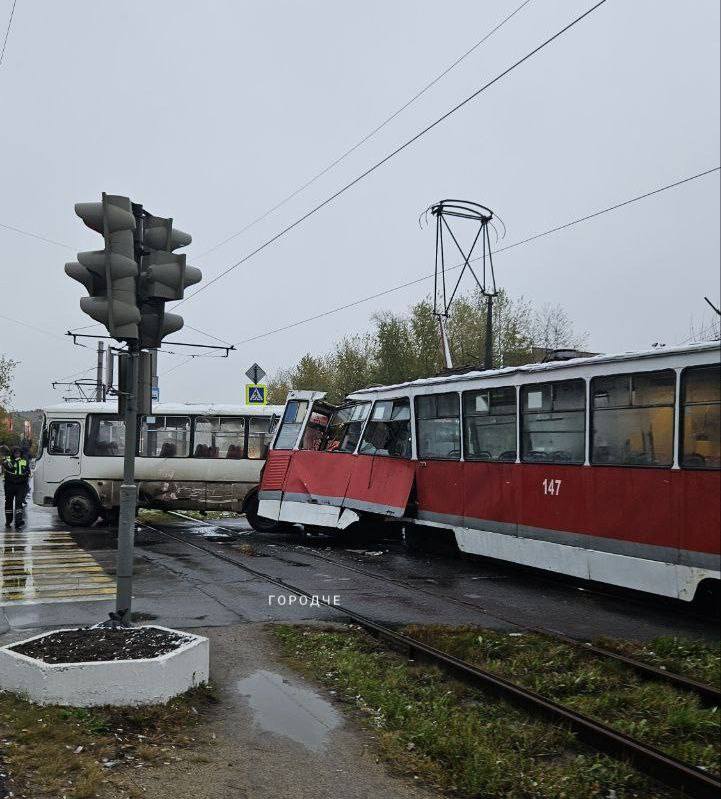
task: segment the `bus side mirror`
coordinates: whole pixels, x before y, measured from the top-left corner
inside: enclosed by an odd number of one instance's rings
[[[40,444],[40,449],[43,450],[47,448],[48,440],[48,432],[47,430],[43,430],[43,431]]]

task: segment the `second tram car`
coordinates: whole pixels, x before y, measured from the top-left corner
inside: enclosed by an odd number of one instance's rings
[[[339,409],[326,404],[323,393],[295,391],[290,394],[261,478],[259,513],[268,519],[343,530],[362,520],[391,518],[427,531],[451,530],[460,551],[690,601],[702,585],[718,592],[721,557],[721,402],[719,342],[633,353],[577,358],[565,361],[447,375],[354,392]]]

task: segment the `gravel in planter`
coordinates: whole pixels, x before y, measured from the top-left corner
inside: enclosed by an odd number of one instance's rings
[[[169,653],[192,640],[190,637],[153,627],[124,628],[83,628],[54,632],[43,637],[9,648],[13,651],[49,663],[70,663],[141,659],[152,658]]]

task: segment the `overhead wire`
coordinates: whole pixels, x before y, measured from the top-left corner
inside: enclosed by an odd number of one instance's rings
[[[6,229],[22,235],[34,238],[38,240],[64,248],[72,250],[73,248],[69,245],[49,238],[42,235],[13,226],[8,224],[0,223],[0,228]]]
[[[195,355],[191,355],[185,360],[179,363],[160,373],[158,377],[162,377],[187,364],[193,361],[199,357],[207,357],[209,356]]]
[[[530,236],[494,251],[494,256],[590,220],[669,190],[673,189],[721,170],[721,166],[717,166],[673,182],[615,204]],[[319,313],[301,320],[276,328],[236,342],[236,347],[285,331],[357,306],[420,283],[433,278],[433,274],[428,274],[393,287]],[[461,268],[464,264],[460,263],[446,269],[449,271]],[[482,256],[470,260],[478,261]]]
[[[97,369],[96,365],[79,371],[63,377],[58,378],[55,382],[57,383],[61,382],[68,381],[74,378],[79,377]]]
[[[478,41],[423,87],[400,107],[356,143],[317,174],[272,207],[246,225],[240,230],[194,257],[194,261],[200,259],[241,235],[267,217],[314,183],[346,158],[376,134],[415,102],[424,94],[483,44],[533,0],[525,0],[495,26]],[[68,249],[74,249],[70,245],[50,239],[44,236],[9,225],[0,223],[0,227],[27,236]],[[80,330],[87,328],[76,328]]]
[[[2,50],[0,52],[0,65],[2,65],[4,58],[12,24],[14,16],[17,0],[13,0],[11,11],[3,42]]]
[[[313,184],[339,164],[368,141],[425,94],[429,90],[474,52],[532,1],[525,0],[496,25],[478,41],[418,91],[408,100],[373,129],[315,175],[262,214],[254,219],[239,230],[198,255],[194,256],[194,260],[200,260],[244,233],[266,218]]]
[[[491,87],[571,29],[607,2],[607,0],[600,0],[595,4],[504,70],[413,136],[331,195],[275,234],[242,258],[231,265],[174,306],[174,309],[198,296],[238,267],[245,263],[319,211],[367,177]]]
[[[0,313],[0,318],[10,322],[33,330],[36,332],[49,336],[67,341],[67,338],[63,335],[44,329],[30,323],[1,314]],[[78,346],[84,346],[86,345],[78,344]]]

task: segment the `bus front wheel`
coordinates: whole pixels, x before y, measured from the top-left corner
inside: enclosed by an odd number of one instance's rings
[[[58,512],[62,521],[71,526],[86,527],[94,523],[99,514],[99,507],[97,502],[88,490],[79,487],[67,489],[58,500]]]
[[[259,501],[257,492],[248,499],[245,511],[247,520],[253,529],[259,532],[279,532],[282,526],[275,520],[265,518],[258,515]]]

